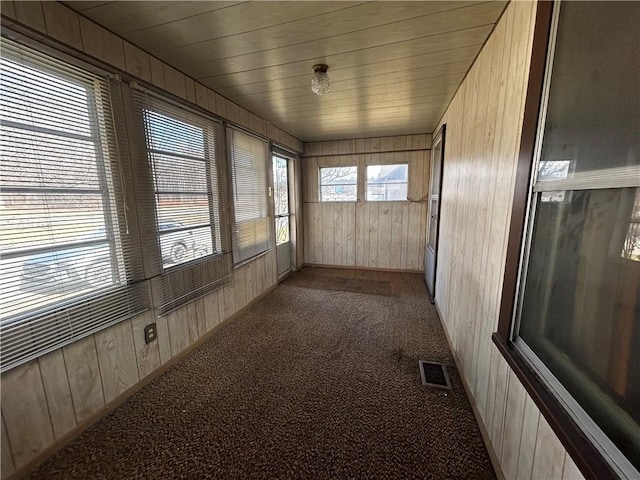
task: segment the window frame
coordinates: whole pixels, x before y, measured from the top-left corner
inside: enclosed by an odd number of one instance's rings
[[[364,180],[364,187],[365,201],[370,202],[405,202],[409,201],[409,196],[408,198],[409,190],[410,166],[408,162],[402,162],[400,163],[378,164],[367,164],[365,167]],[[405,182],[392,181],[379,183],[369,183],[368,178],[368,171],[369,167],[388,167],[391,166],[406,166],[407,177]],[[378,200],[374,199],[369,199],[369,193],[368,189],[369,185],[402,185],[402,184],[406,185],[406,196],[402,199],[382,199]]]
[[[359,171],[358,165],[342,165],[338,166],[318,166],[318,187],[319,203],[338,203],[342,202],[345,203],[358,202],[359,176]],[[322,169],[346,169],[351,168],[355,169],[355,174],[356,176],[355,183],[333,184],[322,184]],[[323,199],[322,190],[322,186],[343,186],[343,185],[355,187],[355,195],[353,199],[345,200],[327,200]]]
[[[585,478],[601,479],[606,478],[618,478],[618,472],[594,444],[593,432],[586,433],[581,415],[569,413],[578,403],[570,397],[563,398],[563,387],[540,361],[536,362],[534,354],[527,356],[525,342],[514,342],[514,335],[517,330],[521,284],[526,266],[522,263],[528,253],[529,209],[535,207],[532,200],[533,186],[531,180],[536,164],[539,129],[543,127],[541,120],[546,114],[547,79],[550,69],[551,52],[554,46],[558,15],[559,2],[540,0],[537,5],[531,60],[515,182],[504,273],[502,294],[497,331],[492,336],[492,340],[537,406]],[[587,416],[588,421],[594,422]]]

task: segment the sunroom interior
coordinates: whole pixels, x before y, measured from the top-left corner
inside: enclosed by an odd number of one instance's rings
[[[30,478],[491,478],[526,479],[640,478],[640,23],[640,2],[474,1],[355,2],[351,1],[3,1],[0,58],[0,257],[1,479]],[[431,387],[422,361],[430,361],[444,372],[445,388]]]

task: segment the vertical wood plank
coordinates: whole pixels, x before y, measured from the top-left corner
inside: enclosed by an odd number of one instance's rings
[[[402,209],[401,252],[401,269],[407,269],[409,264],[408,262],[409,234],[409,220],[410,204],[409,202],[405,203],[403,201],[402,205]]]
[[[185,308],[181,308],[169,313],[165,316],[167,321],[169,336],[169,341],[172,357],[178,354],[189,346],[190,342],[188,321],[187,321]]]
[[[342,209],[344,204],[342,202],[333,204],[332,215],[329,219],[327,219],[334,229],[332,237],[333,237],[333,253],[334,259],[333,264],[338,265],[342,265],[343,232],[342,231]]]
[[[391,237],[392,209],[395,202],[380,202],[378,215],[379,219],[378,224],[379,233],[378,238],[378,264],[380,268],[391,268]]]
[[[500,461],[505,478],[515,478],[517,474],[518,460],[523,421],[526,392],[513,371],[509,371],[509,388],[508,388],[505,414],[503,447]]]
[[[149,54],[132,44],[125,41],[123,46],[124,46],[125,63],[127,72],[141,79],[151,83],[152,78],[150,58]]]
[[[328,265],[335,265],[334,256],[334,238],[333,240],[334,233],[333,216],[334,202],[325,202],[321,204],[321,215],[322,229],[318,231],[321,232],[322,244],[322,263]]]
[[[246,301],[245,305],[247,305],[253,300],[254,296],[254,276],[256,260],[247,264],[245,272],[245,291]]]
[[[83,46],[78,14],[66,6],[56,2],[50,2],[46,1],[42,3],[44,19],[48,35],[82,52]]]
[[[170,341],[170,336],[167,317],[168,316],[164,315],[156,318],[156,324],[158,332],[158,347],[161,363],[162,364],[168,361],[172,356]]]
[[[389,262],[390,268],[397,269],[401,269],[402,267],[401,259],[402,239],[402,221],[403,203],[399,202],[393,202],[391,209],[391,222],[390,231],[391,237]]]
[[[179,308],[181,309],[179,310],[184,311],[185,325],[188,335],[188,344],[190,345],[198,340],[199,337],[198,322],[196,310],[196,302],[191,302]]]
[[[1,474],[2,478],[6,478],[10,475],[15,471],[15,465],[12,452],[10,446],[5,424],[4,417],[1,420],[1,427],[0,450],[1,454],[0,461]],[[4,8],[4,3],[2,4],[3,8]]]
[[[369,202],[369,266],[375,268],[379,267],[379,227],[380,215],[379,217],[380,206],[379,202]]]
[[[71,393],[67,376],[66,367],[61,349],[58,349],[38,359],[49,412],[55,438],[59,439],[76,426],[76,420]]]
[[[137,360],[138,374],[141,380],[158,368],[161,364],[160,347],[161,342],[160,338],[161,334],[157,324],[156,325],[156,330],[158,334],[158,340],[146,344],[144,337],[144,327],[149,324],[154,323],[152,312],[145,312],[132,318],[131,321],[134,345]]]
[[[63,351],[71,393],[78,423],[86,419],[104,406],[105,402],[96,348],[95,340],[92,335],[64,347]]]
[[[225,100],[226,110],[226,118],[230,121],[239,124],[240,122],[240,109],[239,105],[238,105],[233,102],[229,100]]]
[[[345,220],[346,224],[342,226],[346,231],[346,240],[348,245],[347,252],[346,265],[352,266],[356,266],[356,221],[357,223],[356,214],[356,204],[350,202],[347,206],[347,212]]]
[[[355,206],[355,258],[356,266],[365,266],[364,259],[364,240],[365,218],[365,203],[359,201]]]
[[[504,432],[505,411],[506,403],[506,393],[508,389],[509,373],[509,366],[501,355],[498,359],[498,364],[496,380],[496,392],[494,404],[493,424],[491,434],[492,441],[496,454],[500,459],[502,451],[502,443]]]
[[[228,317],[225,317],[225,313],[224,294],[223,289],[219,289],[221,290],[216,291],[216,303],[218,307],[218,311],[219,323],[222,323]]]
[[[217,114],[225,118],[229,118],[227,116],[227,100],[222,96],[216,93],[215,94],[215,110]],[[211,108],[211,103],[210,106]]]
[[[425,236],[421,229],[422,221],[421,217],[422,211],[421,204],[411,202],[409,205],[409,221],[408,232],[407,255],[407,268],[410,269],[417,270],[424,268],[419,263],[420,254],[419,250],[421,242],[421,237]]]
[[[44,388],[42,383],[40,369],[37,361],[33,361],[6,372],[2,377],[2,412],[16,468],[20,468],[25,465],[54,441],[54,435],[49,414]]]
[[[186,100],[194,104],[198,103],[197,102],[196,98],[195,81],[191,78],[185,75]]]
[[[246,295],[246,266],[236,269],[235,276],[234,288],[235,296],[235,306],[236,312],[240,310],[245,306],[247,302]]]
[[[545,418],[541,416],[539,421],[534,458],[532,476],[533,479],[545,478],[554,479],[561,479],[563,474],[564,464],[566,453],[564,449],[555,435]]]
[[[209,109],[208,88],[199,82],[195,82],[195,90],[196,104],[201,107],[205,109]]]
[[[164,76],[163,63],[158,59],[156,57],[150,56],[149,60],[150,62],[151,73],[152,83],[156,86],[160,88],[164,88]]]
[[[0,5],[1,14],[4,16],[14,19],[16,19],[16,15],[14,2],[9,0],[5,0],[7,1],[2,1]]]
[[[236,283],[236,279],[235,277],[233,283],[224,287],[223,291],[224,303],[224,318],[227,319],[231,317],[236,311],[235,300],[235,294],[234,290]],[[234,277],[236,275],[234,271]]]
[[[80,27],[84,52],[122,70],[126,70],[123,42],[119,37],[93,22],[85,17],[80,16]]]
[[[584,480],[584,477],[574,462],[568,454],[567,454],[564,465],[562,480]]]
[[[186,88],[186,77],[183,73],[172,67],[166,64],[163,64],[164,88],[169,92],[184,99],[187,99]]]
[[[136,383],[139,379],[131,323],[128,319],[95,334],[95,339],[104,395],[105,403],[109,403]]]
[[[207,332],[211,331],[214,328],[220,323],[220,312],[218,304],[218,290],[207,295],[203,298],[204,304],[205,326]]]
[[[516,477],[520,479],[531,479],[532,474],[535,449],[540,413],[536,405],[529,395],[526,395],[524,408],[517,468]]]
[[[312,251],[311,239],[310,235],[311,231],[309,204],[307,203],[303,203],[302,208],[303,235],[304,253],[304,263],[313,263],[311,255]]]
[[[45,33],[46,31],[46,26],[42,6],[42,2],[38,1],[16,1],[14,3],[16,18],[19,22],[24,24],[38,31]]]

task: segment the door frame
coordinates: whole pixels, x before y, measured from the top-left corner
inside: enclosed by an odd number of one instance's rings
[[[440,144],[440,167],[438,183],[438,194],[437,215],[435,241],[434,251],[433,282],[432,291],[427,287],[431,303],[435,303],[437,273],[441,217],[442,191],[444,172],[446,124],[446,123],[445,122],[433,138],[431,153],[431,166],[433,167],[434,163],[433,152],[438,143]],[[433,181],[430,181],[429,190],[429,220],[431,217],[431,206]],[[427,231],[427,236],[425,244],[428,251],[429,247],[429,241],[431,224],[429,221],[429,227]],[[427,258],[428,252],[425,252],[425,263]],[[427,274],[426,263],[425,264],[425,275]],[[433,175],[433,168],[430,174]]]

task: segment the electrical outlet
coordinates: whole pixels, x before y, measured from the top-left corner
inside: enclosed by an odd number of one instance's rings
[[[144,331],[145,343],[147,344],[156,340],[157,340],[157,328],[155,323],[150,324],[144,327]]]

